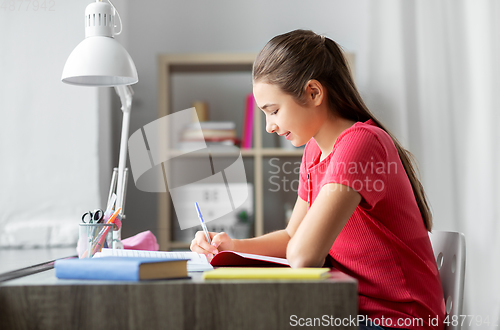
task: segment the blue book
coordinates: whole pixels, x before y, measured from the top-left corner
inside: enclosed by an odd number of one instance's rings
[[[57,278],[64,279],[81,279],[125,281],[154,280],[176,278],[184,278],[188,277],[187,268],[187,259],[164,259],[133,257],[99,257],[101,258],[79,259],[66,259],[56,260],[54,266]]]

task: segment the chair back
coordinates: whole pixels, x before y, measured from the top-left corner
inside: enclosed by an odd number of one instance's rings
[[[460,330],[462,321],[460,315],[462,315],[464,286],[466,256],[465,241],[465,237],[462,233],[454,232],[435,231],[429,235],[433,249],[437,264],[443,289],[446,308],[447,323],[444,329],[451,330]]]

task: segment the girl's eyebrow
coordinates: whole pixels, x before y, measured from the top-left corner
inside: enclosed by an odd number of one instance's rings
[[[266,104],[260,108],[262,109],[260,110],[265,110],[267,108],[271,106],[276,106],[276,104],[268,104],[270,103]]]

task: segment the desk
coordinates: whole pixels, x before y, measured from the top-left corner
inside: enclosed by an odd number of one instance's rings
[[[192,279],[142,282],[123,282],[60,280],[55,277],[55,270],[50,270],[0,283],[0,329],[153,329],[201,329],[206,330],[283,329],[298,328],[299,324],[319,318],[316,322],[328,320],[330,326],[317,326],[323,328],[357,329],[352,323],[345,327],[333,327],[333,322],[357,317],[357,284],[355,280],[341,273],[336,274],[334,278],[326,280],[310,281],[271,280],[265,281],[236,280],[204,281],[199,273],[191,273]],[[20,260],[25,251],[19,250]]]

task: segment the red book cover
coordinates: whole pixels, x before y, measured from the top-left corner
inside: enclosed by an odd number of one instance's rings
[[[212,266],[217,267],[284,267],[290,267],[287,259],[272,257],[265,256],[253,254],[243,253],[231,251],[222,251],[217,254],[214,257],[210,262]]]

